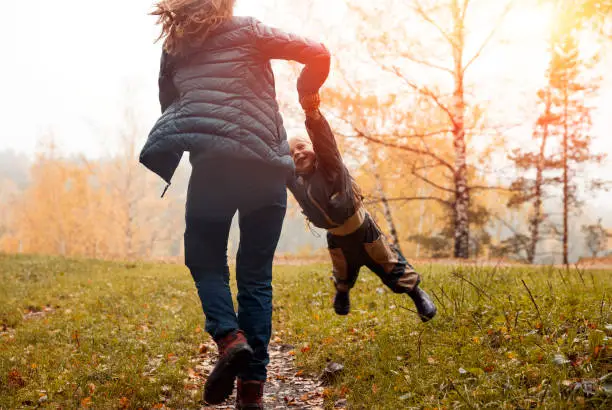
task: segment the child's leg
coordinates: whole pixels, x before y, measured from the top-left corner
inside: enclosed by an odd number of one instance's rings
[[[419,286],[420,280],[420,276],[410,264],[408,263],[399,250],[389,244],[387,240],[373,221],[372,222],[366,236],[366,240],[363,245],[369,259],[367,266],[380,277],[383,282],[395,293],[404,293],[408,295],[414,303],[420,318],[424,322],[431,320],[435,315],[437,310],[432,300]]]
[[[328,234],[328,248],[332,262],[332,268],[334,284],[336,291],[334,298],[333,305],[335,312],[340,315],[347,315],[350,310],[350,305],[349,292],[355,284],[357,279],[359,270],[362,264],[358,259],[356,255],[352,254],[337,243],[333,235]]]
[[[355,284],[358,277],[359,270],[362,265],[361,261],[359,261],[355,252],[351,253],[344,249],[347,246],[341,246],[342,241],[347,242],[344,238],[340,240],[336,237],[328,233],[327,237],[328,249],[332,263],[332,269],[334,284],[337,291],[342,292],[348,292]]]
[[[417,287],[420,281],[420,276],[412,266],[406,260],[399,250],[392,246],[374,223],[371,223],[367,237],[368,241],[363,244],[364,248],[369,260],[367,264],[368,268],[378,275],[385,285],[389,287],[394,293],[408,293]]]

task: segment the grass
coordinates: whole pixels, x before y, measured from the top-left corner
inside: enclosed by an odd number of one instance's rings
[[[609,348],[611,271],[561,271],[550,269],[420,266],[424,279],[423,287],[438,299],[439,315],[429,324],[420,323],[407,296],[390,293],[374,275],[364,270],[352,295],[352,313],[347,317],[337,317],[331,308],[332,289],[328,265],[282,266],[275,269],[275,337],[292,345],[301,370],[317,376],[330,360],[345,365],[344,371],[324,393],[329,409],[340,398],[346,398],[350,409],[457,408],[611,408],[612,398],[606,394],[601,378],[612,371]],[[203,318],[194,285],[185,267],[165,264],[118,263],[45,257],[0,256],[0,408],[36,407],[153,408],[164,405],[174,408],[198,408],[200,390],[184,388],[190,361],[208,338],[203,331]]]

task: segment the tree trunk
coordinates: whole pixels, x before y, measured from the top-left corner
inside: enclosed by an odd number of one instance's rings
[[[564,89],[564,103],[563,110],[564,108],[563,121],[564,130],[563,137],[563,264],[567,266],[569,265],[568,250],[569,226],[568,227],[569,201],[569,180],[568,157],[568,140],[569,136],[568,125],[568,91],[566,86]]]
[[[375,169],[374,174],[376,182],[376,188],[380,196],[383,207],[383,211],[385,219],[389,227],[391,240],[394,246],[401,252],[397,230],[392,215],[391,208],[384,190],[380,176]]]
[[[527,253],[527,258],[530,264],[533,264],[535,260],[537,244],[539,241],[539,228],[542,221],[542,196],[543,174],[545,163],[545,153],[549,130],[548,129],[548,124],[545,122],[543,126],[542,138],[538,160],[534,190],[535,199],[532,219],[530,222],[530,229],[531,239]],[[551,99],[550,92],[548,90],[547,92],[545,113],[547,117],[550,113],[552,104]]]
[[[463,82],[464,78],[463,60],[464,34],[463,17],[457,0],[452,1],[452,10],[454,29],[453,37],[455,41],[453,45],[454,72],[455,88],[453,95],[453,143],[455,154],[455,166],[454,181],[455,189],[454,212],[454,238],[455,244],[454,257],[467,259],[469,255],[469,192],[467,184],[467,155],[464,120],[465,114],[464,86]]]

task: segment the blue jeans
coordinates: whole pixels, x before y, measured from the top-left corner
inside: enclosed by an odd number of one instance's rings
[[[248,368],[238,376],[246,380],[265,380],[269,359],[267,349],[271,334],[272,306],[272,264],[286,210],[287,197],[285,185],[286,176],[283,171],[255,161],[208,161],[194,165],[189,185],[186,210],[185,253],[185,262],[194,279],[206,318],[206,331],[216,340],[237,329],[243,330],[255,354]],[[235,212],[239,211],[240,243],[237,255],[236,271],[238,310],[236,315],[229,285],[229,270],[227,260],[227,245],[231,222]]]

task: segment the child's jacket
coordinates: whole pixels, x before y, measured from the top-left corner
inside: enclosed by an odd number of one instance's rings
[[[203,46],[183,56],[162,55],[159,81],[162,115],[152,129],[140,156],[141,162],[169,183],[184,151],[189,151],[191,163],[207,158],[254,159],[279,167],[279,172],[289,172],[294,169],[283,123],[276,100],[273,72],[270,63],[271,59],[295,60],[306,65],[298,81],[298,90],[302,95],[316,93],[327,77],[330,63],[329,53],[323,45],[266,26],[252,18],[234,17],[214,30]]]
[[[363,221],[365,214],[365,209],[358,203],[353,192],[353,181],[348,170],[344,164],[332,131],[326,119],[321,115],[316,118],[306,117],[306,127],[312,143],[316,157],[315,169],[311,174],[304,176],[295,174],[288,182],[288,187],[301,207],[304,214],[311,223],[317,227],[326,229],[333,233],[338,229],[341,231],[349,220],[355,231]],[[351,232],[337,232],[341,235]]]

